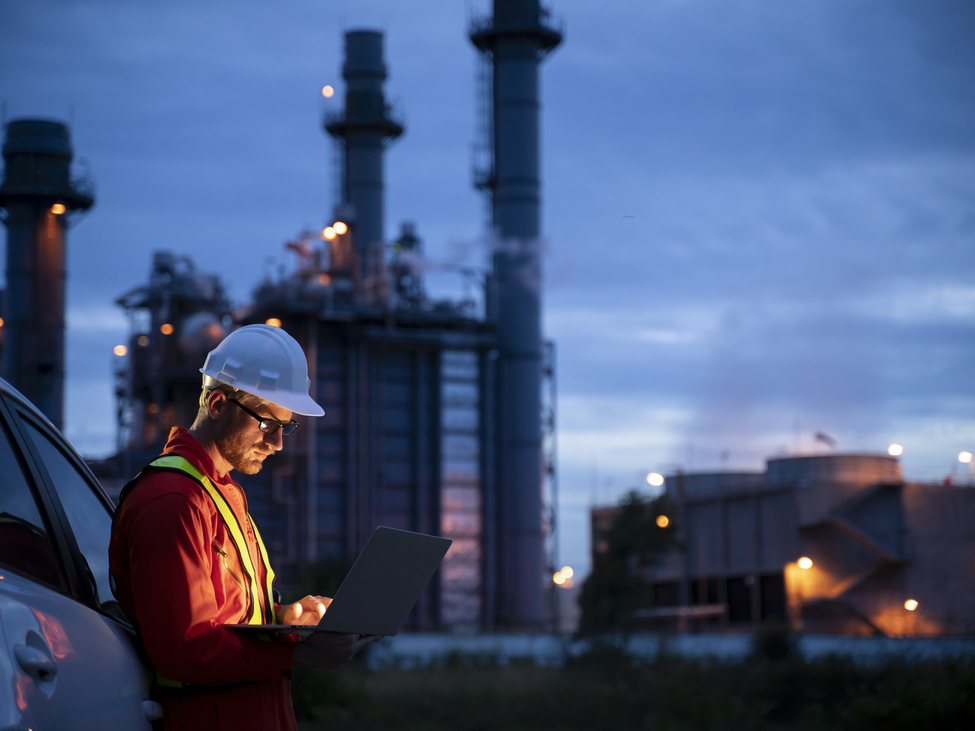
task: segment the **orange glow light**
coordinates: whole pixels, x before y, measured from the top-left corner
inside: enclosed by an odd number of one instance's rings
[[[646,476],[646,480],[649,485],[656,487],[662,486],[665,482],[664,478],[661,474],[653,472],[654,473],[650,473]]]
[[[325,85],[322,89],[322,95],[326,98],[330,98],[334,95],[334,91],[333,87],[329,85]]]
[[[564,566],[559,573],[560,573],[567,579],[573,578],[574,574],[574,570],[569,566]]]
[[[148,336],[144,335],[140,335],[137,339],[137,344],[142,347],[149,345],[149,340]]]
[[[801,557],[798,561],[798,566],[802,569],[809,569],[813,567],[813,562],[810,558],[806,557]]]
[[[341,235],[345,234],[348,230],[348,226],[344,222],[338,221],[333,224],[333,228],[336,234]]]
[[[125,345],[116,345],[113,349],[113,353],[117,356],[125,356],[127,353],[127,349]]]
[[[277,318],[270,318],[266,320],[265,324],[273,327],[280,328],[282,324],[281,320]]]
[[[656,523],[660,528],[664,528],[668,527],[670,522],[669,518],[665,515],[661,515],[656,518]]]
[[[323,238],[327,240],[332,240],[336,237],[336,233],[334,227],[326,227],[322,233]]]
[[[330,276],[326,273],[322,273],[318,275],[318,283],[323,286],[330,284],[331,280]]]
[[[158,404],[152,403],[147,406],[147,412],[152,415],[158,414],[160,409]]]
[[[561,572],[556,572],[553,576],[553,582],[558,585],[561,585],[565,583],[567,579]]]
[[[51,211],[54,215],[61,215],[66,212],[66,208],[63,204],[57,203],[52,206]]]
[[[165,335],[170,335],[174,332],[174,328],[172,324],[168,323],[164,323],[160,328],[160,332]]]
[[[1,317],[0,319],[0,328],[2,328],[4,324],[4,321]]]
[[[918,606],[918,602],[913,599],[908,599],[904,604],[905,609],[908,611],[915,611]]]

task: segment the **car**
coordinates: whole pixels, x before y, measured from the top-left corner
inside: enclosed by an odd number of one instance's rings
[[[161,707],[150,699],[152,671],[132,625],[125,617],[112,592],[107,559],[114,506],[85,463],[49,420],[10,384],[0,379],[0,628],[4,652],[0,658],[0,727],[3,731],[63,729],[128,729],[150,731],[151,721],[161,717]]]

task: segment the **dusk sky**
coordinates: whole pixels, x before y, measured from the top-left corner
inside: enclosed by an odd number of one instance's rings
[[[558,346],[559,434],[563,563],[588,566],[587,510],[592,501],[612,502],[652,471],[760,470],[770,455],[831,451],[814,434],[835,438],[837,451],[884,453],[891,442],[903,443],[906,477],[941,480],[975,442],[975,4],[961,0],[653,0],[607,3],[558,0],[551,5],[567,39],[542,65],[543,230],[545,234],[544,331]],[[431,262],[485,265],[483,198],[470,186],[470,147],[476,131],[475,51],[465,36],[472,5],[461,1],[171,2],[0,0],[0,95],[8,119],[41,115],[70,121],[76,156],[86,157],[98,184],[96,206],[69,234],[67,436],[85,455],[105,455],[115,448],[110,348],[125,339],[128,325],[113,299],[146,279],[154,249],[191,255],[201,271],[219,273],[232,299],[242,305],[267,271],[292,264],[283,242],[327,222],[333,203],[332,145],[320,127],[324,83],[342,91],[342,30],[366,27],[386,31],[387,93],[405,111],[407,132],[386,154],[387,236],[414,220]],[[427,282],[441,296],[458,291],[451,274]]]

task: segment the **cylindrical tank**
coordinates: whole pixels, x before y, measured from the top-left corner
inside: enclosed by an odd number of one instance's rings
[[[70,212],[89,209],[94,202],[88,181],[73,181],[69,172],[73,154],[68,127],[63,123],[42,119],[17,119],[7,125],[4,145],[5,173],[0,189],[0,207],[7,230],[7,285],[4,320],[4,338],[0,374],[35,404],[59,429],[62,425],[63,411],[65,301],[65,236]]]
[[[387,75],[383,57],[383,33],[371,30],[352,30],[345,33],[345,61],[343,67],[343,77],[346,82],[345,114],[326,118],[325,129],[344,143],[344,203],[351,204],[355,217],[352,231],[353,245],[358,261],[361,277],[375,276],[378,271],[384,237],[384,196],[383,149],[388,142],[402,134],[404,128],[391,116],[384,97],[383,84]]]
[[[538,0],[495,0],[493,22],[474,26],[470,39],[481,51],[490,52],[493,64],[493,153],[492,210],[497,246],[493,258],[493,284],[496,289],[490,305],[496,315],[499,343],[499,514],[500,518],[498,624],[529,628],[542,626],[545,620],[543,595],[544,553],[541,494],[541,373],[542,367],[540,297],[541,278],[540,249],[539,104],[538,67],[542,53],[558,45],[562,36],[543,24]]]

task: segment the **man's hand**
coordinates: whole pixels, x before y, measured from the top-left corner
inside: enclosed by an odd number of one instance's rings
[[[280,624],[303,625],[317,625],[323,616],[332,598],[308,595],[299,601],[285,607],[279,612],[278,619]]]
[[[297,644],[294,650],[292,668],[311,667],[326,669],[336,669],[341,667],[365,646],[379,639],[379,636],[365,636],[328,632],[316,632],[305,640]]]

